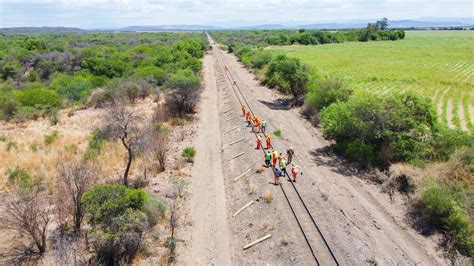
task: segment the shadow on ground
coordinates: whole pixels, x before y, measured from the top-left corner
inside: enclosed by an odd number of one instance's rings
[[[369,179],[369,172],[365,170],[360,169],[356,164],[350,162],[346,159],[339,155],[335,151],[335,145],[331,145],[316,149],[315,149],[309,153],[313,157],[313,161],[319,166],[324,166],[329,167],[332,171],[340,174],[346,176],[355,176],[359,178],[365,179]]]
[[[263,104],[269,108],[273,110],[287,110],[291,109],[290,103],[289,103],[287,99],[281,98],[279,98],[272,102],[261,100],[258,101]]]

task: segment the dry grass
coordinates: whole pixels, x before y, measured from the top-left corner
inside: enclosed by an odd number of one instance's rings
[[[273,193],[269,188],[264,194],[262,197],[266,203],[271,203],[273,200]]]
[[[0,142],[0,191],[6,190],[6,177],[9,169],[20,167],[26,170],[31,174],[44,177],[48,180],[54,178],[57,174],[55,169],[58,161],[62,160],[69,153],[83,154],[87,148],[90,136],[93,130],[102,125],[102,120],[106,110],[102,109],[85,109],[75,111],[74,115],[68,116],[69,110],[62,110],[60,113],[60,120],[58,124],[54,126],[50,125],[49,121],[42,119],[27,122],[19,124],[12,123],[0,122],[0,136],[4,136],[9,140],[4,142]],[[111,177],[116,177],[121,176],[125,165],[125,149],[118,143],[107,143],[97,158],[98,163],[104,176]],[[136,104],[135,107],[144,117],[150,117],[153,110],[153,103],[151,99]],[[143,174],[144,164],[142,158],[138,158],[132,163],[131,176]],[[54,131],[58,130],[58,137],[54,142],[49,145],[45,145],[44,140],[44,136]],[[11,146],[9,151],[7,150],[9,141],[16,143],[16,148]],[[144,124],[148,121],[143,120]]]
[[[248,188],[248,194],[251,195],[255,195],[256,193],[256,186],[254,185],[249,185]]]

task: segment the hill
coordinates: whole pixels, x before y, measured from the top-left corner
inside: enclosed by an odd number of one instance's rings
[[[83,29],[71,27],[13,27],[9,28],[0,28],[0,33],[32,33],[36,34],[43,33],[85,33],[88,31]]]

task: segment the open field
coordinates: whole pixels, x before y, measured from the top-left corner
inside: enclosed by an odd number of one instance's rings
[[[453,128],[474,131],[474,32],[470,31],[407,31],[405,40],[394,42],[353,42],[338,44],[330,44],[315,46],[284,46],[275,48],[300,59],[311,67],[318,76],[329,76],[343,78],[357,91],[367,90],[377,94],[384,94],[392,92],[411,90],[419,92],[432,98],[435,103],[440,122]]]

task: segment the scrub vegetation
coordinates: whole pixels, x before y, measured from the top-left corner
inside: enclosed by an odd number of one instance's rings
[[[6,226],[1,229],[2,239],[12,239],[11,243],[0,242],[7,250],[2,255],[1,264],[54,264],[67,265],[72,263],[114,265],[131,264],[138,255],[147,254],[147,238],[150,233],[169,233],[165,226],[169,218],[168,200],[151,191],[147,175],[155,177],[166,169],[169,146],[169,129],[176,119],[184,123],[192,117],[201,89],[202,59],[207,47],[203,33],[92,33],[88,34],[0,34],[0,166],[2,199],[0,221]],[[166,248],[157,240],[155,256],[165,256]]]

